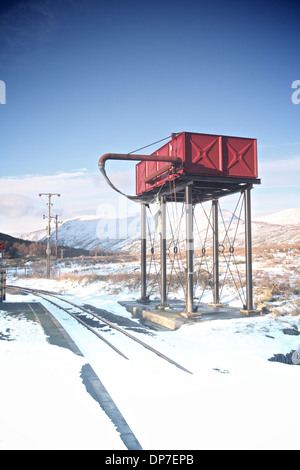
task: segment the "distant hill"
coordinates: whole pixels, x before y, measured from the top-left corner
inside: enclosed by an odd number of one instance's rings
[[[59,245],[64,245],[78,249],[93,250],[98,249],[108,251],[117,251],[121,249],[124,244],[129,242],[138,238],[140,233],[140,222],[139,217],[130,217],[127,219],[106,219],[95,216],[84,216],[68,220],[58,227],[58,241]],[[23,239],[37,240],[46,243],[46,234],[44,230],[23,235]],[[51,234],[51,243],[55,244],[55,230]]]
[[[23,239],[14,237],[3,233],[0,233],[0,240],[4,246],[4,242],[10,242],[8,243],[17,242],[24,243],[28,245],[30,242]]]
[[[24,255],[24,253],[28,253],[37,255],[42,255],[45,250],[44,246],[40,243],[33,243],[30,241],[19,238],[13,237],[4,233],[0,233],[0,241],[3,246],[3,250],[2,250],[4,258],[11,258],[20,257]]]
[[[3,247],[2,253],[4,258],[24,258],[28,256],[45,257],[45,242],[39,241],[34,242],[26,239],[13,237],[6,234],[0,233],[0,242],[2,243]],[[64,246],[64,257],[73,257],[90,254],[88,250],[78,249],[72,247]],[[54,249],[51,251],[54,252]]]
[[[58,228],[58,243],[79,249],[92,250],[117,251],[123,250],[132,253],[140,253],[140,216],[115,219],[103,218],[95,216],[86,216],[68,220]],[[265,245],[300,244],[300,208],[296,208],[253,219],[252,223],[253,245],[260,246]],[[225,235],[227,242],[237,236],[235,246],[244,246],[245,241],[244,228],[244,221],[235,216],[231,222],[232,214],[229,210],[223,210],[219,220],[219,240],[221,244]],[[207,248],[212,244],[211,226],[207,229],[207,216],[198,204],[195,219],[195,249],[201,249],[205,239]],[[167,222],[167,237],[170,241],[177,220],[180,226],[176,233],[182,244],[184,245],[185,217],[181,217],[181,209],[172,221],[173,227],[172,229]],[[38,231],[23,236],[22,239],[38,240],[45,242],[45,231]],[[151,228],[152,239],[155,231],[155,223],[150,217],[148,221]],[[55,243],[55,232],[51,233],[51,242]],[[230,229],[226,235],[225,228],[230,224]]]
[[[21,235],[20,238],[24,240],[27,240],[33,242],[39,242],[45,238],[47,234],[47,230],[46,229],[42,229],[40,230],[28,233],[25,235]]]
[[[254,222],[263,222],[271,224],[280,225],[296,225],[300,224],[300,208],[290,208],[292,209],[288,209],[281,211],[275,212],[275,213],[260,217],[254,219]]]

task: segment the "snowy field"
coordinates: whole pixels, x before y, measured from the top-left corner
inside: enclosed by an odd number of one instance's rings
[[[300,412],[298,407],[300,383],[300,367],[267,360],[278,354],[285,355],[300,348],[299,297],[294,293],[274,296],[264,303],[272,307],[266,315],[230,320],[217,320],[185,325],[176,331],[151,331],[149,335],[133,333],[138,337],[190,370],[193,374],[187,374],[161,359],[122,335],[106,332],[107,338],[129,357],[126,361],[65,313],[46,302],[45,306],[51,311],[76,342],[84,357],[77,356],[68,350],[49,344],[39,324],[0,312],[0,368],[2,377],[0,391],[0,449],[124,449],[124,445],[108,417],[86,391],[80,376],[82,365],[90,363],[117,405],[143,448],[152,450],[221,449],[300,449]],[[124,272],[127,277],[138,270],[138,262],[102,264],[97,272],[99,277],[88,277],[96,268],[71,264],[61,267],[61,277],[51,280],[16,277],[11,273],[8,283],[56,291],[68,294],[68,298],[76,303],[90,304],[128,318],[132,317],[117,301],[139,298],[138,286],[114,285],[113,274]],[[297,260],[293,273],[286,257],[280,262],[280,253],[274,253],[275,265],[271,266],[270,258],[257,259],[253,268],[261,280],[260,293],[267,275],[284,275],[285,269],[297,280]],[[222,300],[237,306],[237,299],[230,289],[223,292]],[[24,297],[8,295],[8,301],[24,301]],[[102,279],[99,274],[109,273],[112,282]],[[27,296],[26,301],[37,300],[32,296]],[[211,300],[207,294],[202,300]],[[291,330],[296,334],[285,334]]]

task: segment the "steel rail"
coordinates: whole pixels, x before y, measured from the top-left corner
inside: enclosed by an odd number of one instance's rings
[[[33,289],[15,287],[13,286],[7,286],[7,289],[12,289],[29,294],[29,293],[46,301],[59,308],[70,315],[89,330],[121,356],[126,359],[129,360],[127,356],[124,354],[117,348],[105,338],[96,331],[81,319],[79,318],[74,314],[65,309],[62,306],[42,296],[46,295],[55,297],[55,295],[47,293],[47,294],[42,291],[43,295],[37,291],[31,290]]]
[[[166,361],[187,373],[192,374],[193,373],[178,363],[154,348],[138,338],[129,333],[113,323],[94,313],[68,300],[62,298],[58,295],[49,293],[45,294],[45,291],[40,291],[35,289],[25,288],[18,286],[7,286],[8,289],[13,289],[33,294],[38,296],[51,303],[55,303],[48,299],[41,296],[40,292],[43,292],[43,294],[48,296],[53,297],[74,307],[96,318],[100,321],[104,323],[128,337],[155,354]],[[57,304],[55,305],[60,308],[72,316],[79,321],[79,320],[76,316]],[[102,340],[107,341],[100,335]],[[108,342],[111,347],[115,347]],[[91,329],[95,334],[98,333]],[[125,356],[126,360],[128,358]],[[120,354],[123,355],[123,353]]]

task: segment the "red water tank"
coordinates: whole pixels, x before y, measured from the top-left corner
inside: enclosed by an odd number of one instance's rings
[[[163,156],[173,156],[180,157],[182,161],[182,165],[176,167],[168,170],[165,162],[154,162],[142,161],[136,165],[136,194],[139,195],[165,183],[165,182],[174,180],[182,175],[191,176],[203,176],[245,179],[245,180],[257,178],[257,143],[256,139],[237,137],[183,132],[179,134],[172,134],[172,139],[166,144],[153,153],[152,155]],[[167,170],[160,174],[158,171],[165,167]]]

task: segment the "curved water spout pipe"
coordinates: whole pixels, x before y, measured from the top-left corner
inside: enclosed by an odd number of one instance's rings
[[[173,164],[175,166],[182,164],[182,160],[180,157],[172,156],[161,156],[153,155],[123,154],[119,154],[107,153],[100,157],[99,162],[99,168],[102,168],[107,160],[117,160],[140,161],[150,161],[165,162]]]

